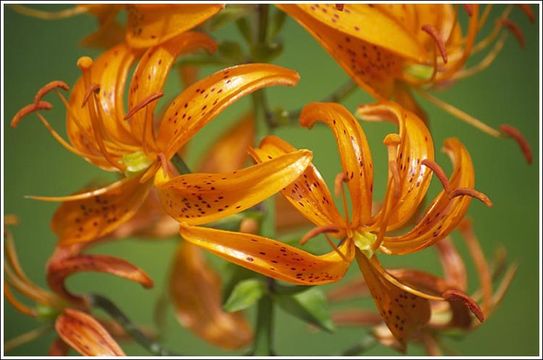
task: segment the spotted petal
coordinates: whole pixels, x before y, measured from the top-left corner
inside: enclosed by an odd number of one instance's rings
[[[217,72],[197,82],[177,96],[166,110],[158,132],[158,146],[165,154],[168,159],[194,135],[197,131],[214,118],[227,107],[239,98],[262,88],[277,85],[294,86],[299,79],[298,73],[283,67],[270,64],[258,64],[254,63],[235,66]]]
[[[219,347],[230,349],[241,348],[252,341],[252,331],[241,313],[227,313],[222,309],[221,282],[219,275],[207,264],[200,249],[191,243],[181,241],[177,249],[170,277],[170,293],[177,317],[181,324],[186,327],[205,340]]]
[[[335,251],[322,255],[317,256],[275,240],[251,234],[224,231],[201,227],[190,226],[186,224],[181,224],[180,233],[185,240],[204,248],[229,261],[270,277],[292,283],[304,285],[313,285],[324,284],[336,281],[343,277],[354,255],[354,247],[350,241],[345,241],[338,248],[345,258],[345,260]]]
[[[249,167],[241,170],[223,174],[217,173],[210,174],[198,173],[183,175],[170,179],[164,178],[162,170],[158,173],[155,180],[160,196],[163,207],[168,214],[180,222],[185,221],[192,224],[202,224],[211,222],[230,215],[236,214],[257,204],[281,190],[301,175],[310,163],[312,156],[311,152],[307,150],[300,150],[277,158],[271,161]]]
[[[67,308],[58,317],[55,323],[55,328],[61,339],[82,355],[87,356],[126,356],[124,352],[107,331],[103,328],[101,324],[89,315],[81,311],[73,309]]]

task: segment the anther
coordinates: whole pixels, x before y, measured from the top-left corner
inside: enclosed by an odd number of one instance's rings
[[[516,128],[506,124],[500,125],[500,130],[506,135],[510,137],[517,142],[528,164],[532,164],[532,153],[531,148],[528,142],[521,132]]]
[[[343,172],[336,174],[336,176],[334,182],[335,195],[337,196],[341,195],[343,182],[347,182],[349,180],[348,179],[347,175]]]
[[[471,4],[463,4],[463,8],[469,17],[471,17],[473,13],[473,5]]]
[[[443,170],[437,163],[433,161],[428,159],[423,159],[422,164],[426,166],[437,176],[443,187],[446,192],[450,191],[449,190],[450,185],[448,179]]]
[[[69,90],[69,87],[65,82],[61,81],[51,81],[40,89],[39,89],[34,98],[34,103],[39,103],[44,96],[51,91],[60,88],[67,91]]]
[[[421,30],[425,31],[427,33],[433,38],[440,53],[444,63],[446,64],[448,60],[448,57],[446,49],[445,44],[441,36],[438,32],[433,26],[429,24],[426,24],[421,27]]]
[[[519,43],[520,47],[523,48],[525,47],[525,40],[524,35],[522,31],[518,25],[512,21],[508,19],[502,19],[500,23],[508,29],[515,37]]]
[[[83,99],[81,107],[83,108],[85,106],[89,99],[92,94],[98,94],[100,90],[100,86],[97,84],[92,84],[88,89]]]
[[[48,102],[44,101],[39,101],[39,102],[27,105],[17,112],[12,119],[11,124],[13,128],[17,127],[21,120],[25,117],[34,112],[41,110],[48,110],[52,109],[52,105]]]
[[[142,101],[131,109],[130,109],[126,115],[125,114],[124,120],[128,120],[129,119],[136,113],[151,103],[157,100],[163,96],[163,92],[158,92],[149,96]]]
[[[475,198],[482,202],[488,207],[492,207],[494,205],[493,204],[489,197],[485,194],[476,190],[468,188],[457,188],[449,193],[449,198],[452,199],[458,196],[469,196],[473,198]]]
[[[470,310],[477,318],[480,322],[484,322],[485,316],[483,312],[477,303],[472,299],[468,296],[462,292],[454,289],[449,289],[444,291],[442,295],[446,300],[451,301],[462,301]]]
[[[533,12],[532,7],[528,4],[517,4],[517,5],[522,12],[526,15],[531,23],[534,23],[535,21],[535,16]]]

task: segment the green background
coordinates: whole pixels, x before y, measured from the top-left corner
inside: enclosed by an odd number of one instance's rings
[[[534,152],[534,163],[528,167],[514,142],[492,138],[461,122],[421,99],[421,104],[429,115],[436,149],[440,149],[444,139],[451,136],[459,137],[471,153],[476,170],[477,188],[492,197],[494,207],[489,209],[474,200],[469,212],[485,253],[490,256],[499,244],[506,245],[509,259],[519,262],[519,271],[502,305],[482,327],[463,338],[447,340],[447,345],[463,355],[534,355],[538,353],[539,325],[539,252],[538,230],[539,116],[538,20],[532,24],[515,8],[512,17],[521,27],[526,37],[526,48],[522,50],[510,36],[504,50],[488,70],[435,94],[495,127],[505,122],[517,127],[527,136]],[[61,79],[72,85],[80,74],[74,63],[82,55],[97,56],[98,52],[80,47],[78,42],[95,28],[95,19],[85,15],[58,21],[45,21],[20,15],[4,6],[4,180],[3,197],[5,213],[19,215],[21,225],[13,229],[22,263],[29,276],[45,287],[44,266],[56,243],[48,223],[57,205],[23,199],[27,194],[50,195],[70,194],[93,180],[110,180],[114,178],[65,150],[52,139],[35,117],[29,117],[15,130],[8,124],[17,110],[31,101],[35,91],[49,81]],[[75,290],[91,290],[105,293],[125,310],[133,320],[151,325],[154,302],[162,290],[176,240],[156,242],[131,239],[97,246],[92,251],[121,256],[143,268],[156,282],[151,291],[107,275],[83,274],[70,279],[69,284]],[[268,90],[271,105],[293,110],[323,98],[347,80],[347,75],[316,42],[294,20],[288,19],[281,35],[285,46],[283,54],[272,62],[297,70],[302,78],[295,88]],[[366,330],[359,328],[341,328],[334,334],[309,331],[306,325],[279,310],[276,315],[275,348],[279,355],[336,355],[364,337]],[[278,134],[298,147],[314,150],[314,161],[329,184],[340,170],[334,139],[326,127],[316,127],[312,130],[292,127],[278,130]],[[204,355],[232,354],[210,346],[177,325],[170,307],[166,333],[163,340],[166,345],[185,354]],[[197,135],[188,159],[189,165],[194,165],[200,152],[220,134],[221,129],[234,122],[251,104],[248,97],[236,103]],[[382,141],[384,135],[394,130],[389,124],[362,124],[369,139],[375,166],[376,200],[382,196],[386,174],[386,153]],[[401,258],[381,256],[386,266],[410,266],[441,273],[433,248]],[[18,313],[6,302],[3,315],[5,340],[36,327],[36,321]],[[53,338],[51,334],[15,350],[11,354],[37,355],[44,354]],[[46,116],[60,133],[64,134],[64,109],[55,101],[56,108]],[[458,246],[467,259],[470,289],[477,288],[477,277],[459,235],[453,234]],[[363,91],[358,90],[344,104],[353,112],[357,105],[373,101]],[[213,35],[220,39],[241,40],[233,25]],[[127,354],[147,354],[137,344],[122,343]],[[449,161],[443,153],[437,152],[437,160],[448,173],[451,169]],[[165,94],[181,91],[177,79],[173,75]],[[392,351],[377,345],[366,354],[396,354]],[[356,300],[347,305],[374,308],[369,300]],[[439,192],[439,183],[433,179],[430,195]],[[410,346],[409,354],[422,354],[422,348]],[[353,265],[347,277],[361,276]],[[493,12],[495,17],[501,7],[497,5]],[[254,318],[253,309],[247,313],[250,319]],[[202,73],[208,73],[215,68],[206,68]],[[212,260],[220,267],[222,263]]]

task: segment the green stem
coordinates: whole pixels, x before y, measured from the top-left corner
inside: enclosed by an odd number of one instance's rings
[[[369,334],[367,334],[362,340],[343,352],[341,356],[354,356],[362,354],[373,347],[377,343],[376,338]]]
[[[255,333],[252,352],[248,355],[267,356],[275,355],[273,348],[273,326],[274,306],[272,297],[268,295],[261,298],[258,303],[257,308],[257,315]]]
[[[171,160],[174,165],[181,175],[182,174],[187,174],[191,173],[191,171],[187,164],[184,161],[177,153]]]
[[[166,349],[159,343],[151,339],[140,330],[116,305],[110,300],[102,295],[94,294],[89,295],[90,304],[94,307],[100,308],[113,318],[126,332],[129,335],[139,344],[151,353],[151,354],[161,356],[181,356],[180,354],[172,352]]]

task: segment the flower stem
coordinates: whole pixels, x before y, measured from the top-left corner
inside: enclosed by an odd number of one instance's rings
[[[372,335],[368,334],[363,338],[362,338],[360,342],[357,343],[342,353],[342,356],[354,356],[359,355],[365,352],[371,348],[377,343],[375,338]]]
[[[191,171],[187,164],[184,161],[177,153],[171,160],[174,165],[181,175],[182,174],[187,174],[191,173]]]
[[[90,304],[94,307],[100,308],[104,311],[122,326],[125,331],[129,335],[139,344],[151,353],[151,354],[161,356],[181,356],[180,354],[172,352],[166,349],[159,343],[151,339],[140,330],[116,305],[110,300],[102,295],[94,294],[88,294]]]
[[[275,355],[273,348],[273,326],[274,306],[272,297],[268,295],[261,298],[258,303],[257,308],[256,330],[253,344],[253,348],[249,355],[266,356]]]

